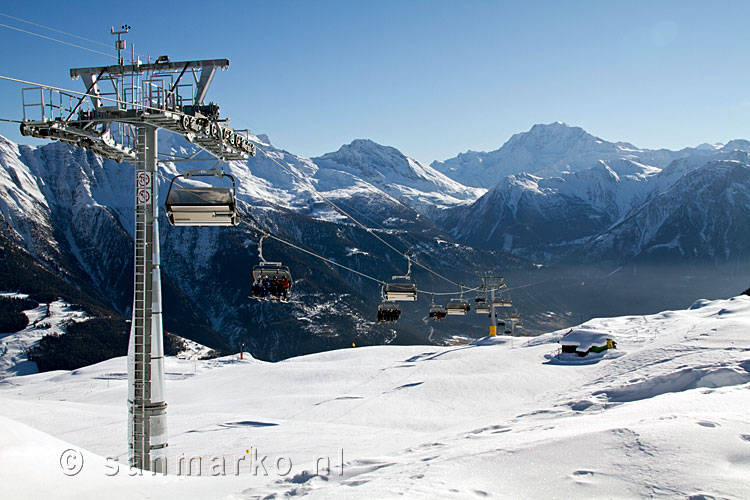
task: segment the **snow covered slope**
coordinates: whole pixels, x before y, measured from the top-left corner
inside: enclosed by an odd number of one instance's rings
[[[645,254],[650,258],[669,259],[682,259],[726,261],[733,259],[744,259],[748,257],[747,246],[750,236],[747,221],[750,221],[750,154],[738,151],[733,160],[712,161],[685,174],[663,192],[655,192],[648,201],[633,211],[622,221],[596,237],[587,245],[584,251],[589,258],[603,257],[622,260]]]
[[[29,321],[28,326],[22,330],[14,333],[0,334],[0,380],[9,376],[22,375],[37,373],[38,369],[35,362],[28,361],[26,351],[37,344],[44,335],[60,335],[65,333],[65,324],[72,321],[79,322],[89,319],[84,312],[74,309],[64,301],[59,300],[46,304],[40,304],[35,309],[24,311]],[[0,296],[12,298],[26,298],[27,295],[14,293],[0,292]]]
[[[167,359],[170,440],[168,477],[129,476],[126,467],[125,359],[119,358],[72,372],[56,372],[5,379],[0,385],[0,412],[4,431],[0,436],[0,467],[6,472],[3,492],[9,499],[39,497],[52,490],[57,498],[136,498],[148,493],[159,499],[262,498],[300,497],[315,498],[713,498],[744,499],[750,496],[750,297],[743,296],[727,300],[699,301],[687,310],[588,321],[583,327],[611,333],[618,341],[618,348],[587,358],[587,364],[568,364],[556,357],[563,330],[532,339],[494,338],[454,347],[388,346],[341,350],[296,358],[275,364],[232,358],[203,361]],[[83,471],[75,476],[78,460],[83,455]],[[190,471],[186,460],[195,457]]]

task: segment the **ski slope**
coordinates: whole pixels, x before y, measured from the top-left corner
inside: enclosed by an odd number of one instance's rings
[[[168,477],[126,469],[126,360],[122,357],[71,372],[53,372],[5,378],[0,383],[0,468],[3,472],[3,498],[76,498],[240,499],[300,497],[311,498],[694,498],[750,499],[750,296],[697,302],[690,309],[653,315],[594,319],[582,327],[609,332],[617,339],[618,348],[586,359],[556,356],[563,331],[532,338],[489,337],[463,346],[377,346],[328,352],[271,363],[233,357],[204,361],[169,358],[166,365],[169,428]],[[77,475],[65,475],[75,471],[82,455],[84,468]]]
[[[65,333],[65,323],[85,321],[88,317],[84,312],[76,310],[64,301],[58,300],[47,304],[40,304],[35,308],[24,312],[29,322],[26,328],[18,332],[7,334],[0,334],[0,380],[7,376],[32,374],[39,372],[36,363],[27,360],[26,351],[37,344],[44,335],[60,335]],[[10,292],[0,292],[0,296],[8,298],[27,298],[29,295]]]

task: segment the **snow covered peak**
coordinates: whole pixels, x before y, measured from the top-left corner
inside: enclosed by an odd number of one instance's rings
[[[528,131],[513,135],[500,149],[486,153],[469,151],[443,162],[434,162],[431,167],[466,185],[489,188],[498,183],[504,176],[524,172],[532,173],[543,177],[556,176],[564,172],[572,172],[592,167],[602,160],[611,160],[640,151],[631,145],[624,143],[613,143],[594,136],[577,126],[570,126],[560,121],[548,124],[536,124]]]
[[[590,134],[580,127],[567,125],[561,122],[556,122],[549,124],[536,124],[527,132],[516,134],[502,147],[515,148],[522,148],[539,153],[552,153],[563,154],[569,151],[599,150],[604,151],[611,151],[615,149],[615,145]]]
[[[397,173],[407,178],[416,179],[416,175],[409,165],[408,158],[395,148],[381,145],[369,139],[357,139],[348,144],[342,146],[338,151],[326,154],[313,160],[317,163],[334,163],[348,167],[352,170],[364,175],[367,180],[385,179],[388,174]]]
[[[490,152],[480,152],[468,151],[450,159],[440,162],[433,162],[431,166],[451,178],[469,186],[491,188],[505,176],[522,172],[528,172],[544,178],[554,178],[566,173],[574,173],[593,168],[603,162],[611,167],[624,161],[639,165],[645,170],[662,169],[675,160],[697,154],[708,155],[712,152],[705,149],[687,148],[680,151],[641,149],[627,142],[609,142],[589,133],[580,127],[567,125],[561,121],[548,124],[536,124],[528,131],[513,135],[501,148]],[[723,148],[750,150],[750,141],[733,141]],[[618,175],[622,175],[617,169],[613,168]]]
[[[406,156],[395,148],[381,145],[371,140],[357,139],[335,151],[311,160],[323,170],[344,172],[364,180],[398,199],[408,201],[410,205],[423,208],[433,205],[440,207],[452,206],[469,201],[473,201],[483,194],[486,190],[468,187],[446,176],[427,165]]]

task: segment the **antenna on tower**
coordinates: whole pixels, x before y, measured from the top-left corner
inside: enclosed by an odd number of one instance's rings
[[[114,27],[111,27],[111,34],[117,35],[117,40],[115,43],[115,47],[118,52],[118,64],[123,67],[124,64],[124,60],[122,56],[122,50],[126,50],[126,41],[121,38],[122,34],[127,34],[132,27],[129,25],[122,25],[120,31],[115,31]]]

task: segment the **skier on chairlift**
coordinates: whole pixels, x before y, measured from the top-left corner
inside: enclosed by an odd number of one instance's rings
[[[291,285],[289,281],[286,276],[283,276],[279,282],[280,300],[286,302],[288,297],[288,291]]]
[[[260,277],[253,282],[251,289],[253,297],[253,298],[258,299],[260,298],[261,291],[262,287],[262,283],[260,279]]]

